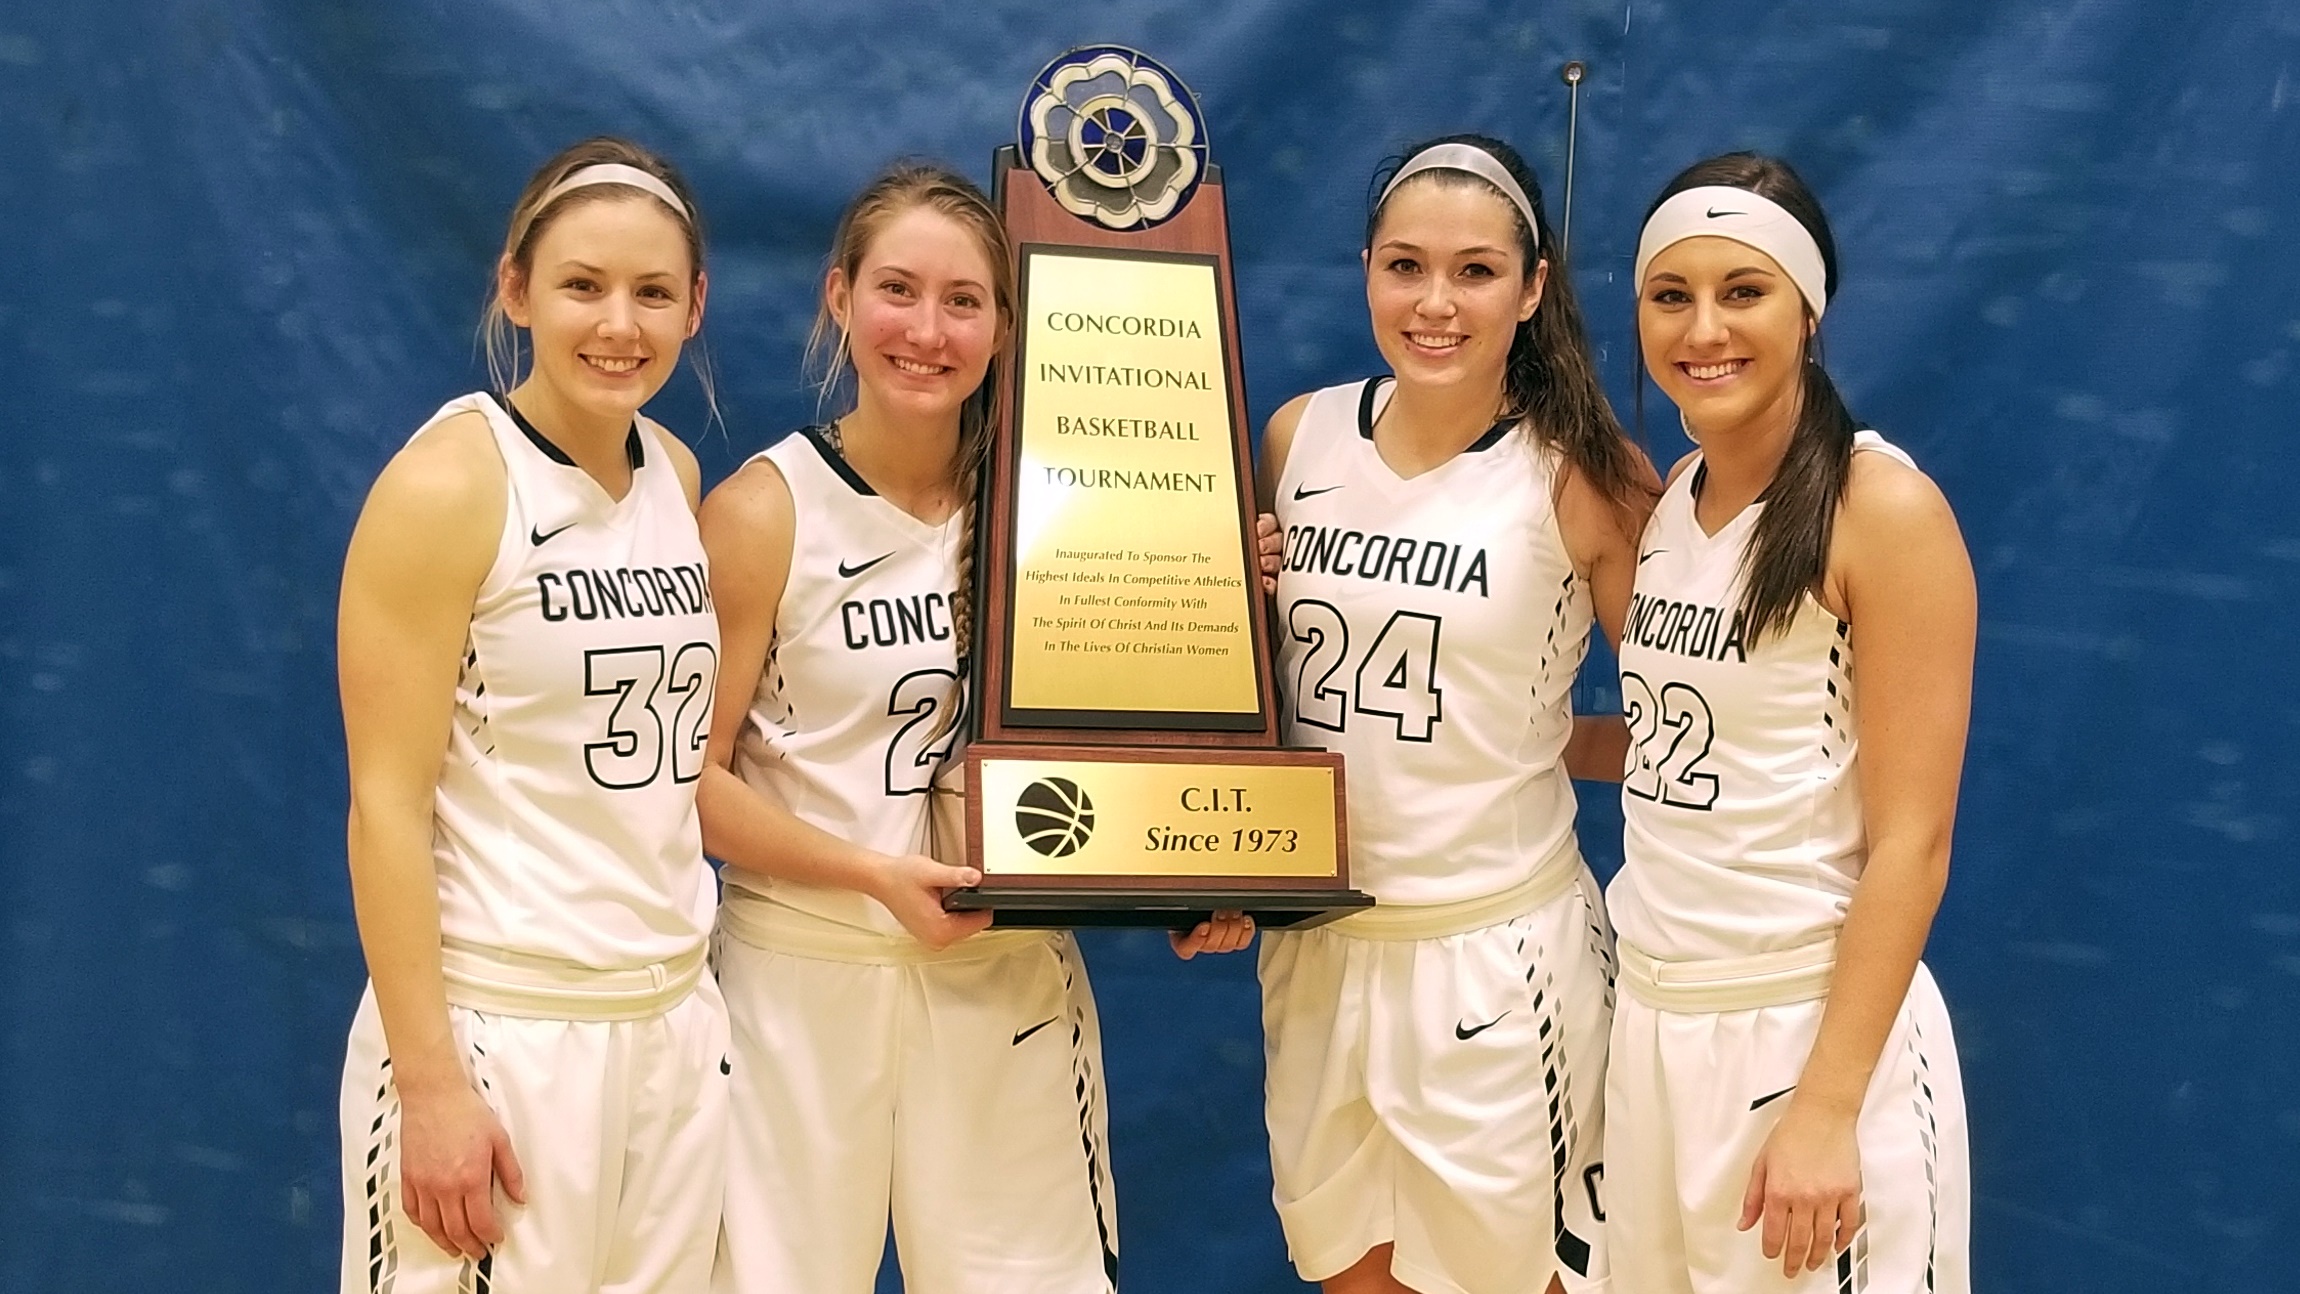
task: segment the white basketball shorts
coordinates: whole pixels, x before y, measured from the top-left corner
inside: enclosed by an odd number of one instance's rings
[[[1607,1253],[1600,1227],[1606,1054],[1612,990],[1610,935],[1586,873],[1563,894],[1514,919],[1441,938],[1378,941],[1326,929],[1263,935],[1261,958],[1274,1197],[1295,1267],[1310,1282],[1335,1276],[1381,1243],[1394,1242],[1391,1275],[1425,1294],[1541,1294],[1555,1274],[1574,1293],[1606,1288]]]
[[[1957,1057],[1945,1006],[1930,972],[1921,964],[1871,1079],[1857,1125],[1865,1222],[1851,1247],[1829,1268],[1785,1280],[1781,1260],[1762,1256],[1760,1228],[1736,1229],[1754,1161],[1794,1090],[1818,1030],[1826,999],[1726,1012],[1664,1012],[1623,993],[1616,1012],[1606,1098],[1609,1117],[1606,1190],[1616,1288],[1641,1294],[1969,1294],[1970,1179],[1965,1116]]]
[[[891,1221],[908,1294],[1109,1294],[1116,1280],[1116,1238],[1099,1025],[1083,963],[1071,937],[976,936],[990,955],[969,956],[970,939],[931,960],[878,965],[769,951],[721,931],[718,964],[734,1023],[733,1124],[724,1242],[713,1288],[724,1294],[870,1294]]]
[[[341,1294],[471,1294],[536,1290],[584,1294],[697,1294],[708,1289],[723,1200],[729,1043],[725,1010],[714,982],[705,973],[689,996],[661,1015],[632,1021],[582,1022],[514,1017],[450,1006],[450,1022],[476,1086],[502,1123],[523,1173],[527,1204],[511,1204],[498,1186],[495,1201],[507,1231],[503,1242],[477,1262],[444,1252],[403,1212],[398,1164],[400,1111],[372,986],[363,997],[351,1032],[340,1098],[345,1216]]]

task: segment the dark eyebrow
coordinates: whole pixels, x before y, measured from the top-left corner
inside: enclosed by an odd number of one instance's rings
[[[1507,255],[1507,249],[1489,245],[1478,245],[1457,250],[1454,255],[1466,257],[1499,257]],[[1397,239],[1386,239],[1374,249],[1380,251],[1394,250],[1419,255],[1424,254],[1424,249],[1412,243]]]
[[[1724,281],[1729,282],[1741,277],[1753,275],[1773,278],[1775,273],[1755,264],[1734,269],[1724,276]],[[1655,271],[1648,275],[1648,282],[1666,282],[1676,284],[1684,284],[1688,281],[1681,275],[1667,271]]]

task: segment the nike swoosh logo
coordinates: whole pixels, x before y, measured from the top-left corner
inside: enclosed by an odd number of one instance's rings
[[[1340,489],[1343,485],[1338,485],[1312,490],[1307,490],[1298,485],[1292,497],[1294,501],[1300,501]]]
[[[1711,207],[1706,213],[1707,217],[1713,219],[1725,216],[1744,215],[1748,213],[1740,211],[1720,211]]]
[[[1473,1027],[1466,1027],[1458,1022],[1455,1032],[1457,1039],[1466,1041],[1491,1028],[1511,1013],[1505,1010],[1502,1014],[1483,1024]]]
[[[1766,1096],[1759,1098],[1751,1103],[1750,1110],[1754,1111],[1794,1091],[1796,1084]]]
[[[1641,554],[1638,559],[1637,565],[1641,566],[1653,558],[1665,553],[1670,550],[1662,550],[1659,549]]]
[[[1054,1017],[1014,1034],[1012,1045],[1018,1046],[1024,1041],[1038,1032],[1053,1024],[1058,1017]]]
[[[531,546],[539,547],[579,523],[568,523],[547,533],[531,527]]]
[[[837,568],[839,575],[844,578],[851,578],[859,575],[891,557],[891,552],[850,567],[842,561]]]

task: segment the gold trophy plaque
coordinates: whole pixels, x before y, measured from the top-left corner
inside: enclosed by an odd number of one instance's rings
[[[1145,56],[1116,46],[1067,53],[1041,74],[1024,106],[1020,147],[999,150],[992,168],[1018,271],[1016,334],[977,516],[977,624],[968,743],[936,784],[937,839],[946,858],[963,850],[984,881],[949,897],[952,909],[992,908],[1001,926],[1185,925],[1216,909],[1242,909],[1270,928],[1311,924],[1372,902],[1349,886],[1341,757],[1324,751],[1280,749],[1267,610],[1255,558],[1249,449],[1221,174],[1206,161],[1202,123],[1186,87]]]

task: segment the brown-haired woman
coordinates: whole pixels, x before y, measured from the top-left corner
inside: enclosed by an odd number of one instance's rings
[[[705,963],[711,889],[693,799],[716,674],[717,635],[695,516],[699,479],[693,454],[638,410],[661,388],[702,319],[705,282],[693,195],[662,159],[622,140],[594,139],[567,149],[537,172],[518,201],[499,263],[488,328],[500,392],[450,401],[388,464],[367,500],[347,554],[341,598],[339,661],[351,788],[348,861],[371,983],[351,1032],[341,1095],[345,1220],[341,1289],[415,1294],[482,1289],[699,1291],[708,1281],[723,1193],[725,1013]],[[522,330],[533,367],[519,373]]]
[[[1854,421],[1820,359],[1819,324],[1838,284],[1836,250],[1819,202],[1785,162],[1744,152],[1710,159],[1680,173],[1649,209],[1636,260],[1639,340],[1646,371],[1677,406],[1699,449],[1679,463],[1644,535],[1620,676],[1636,749],[1624,783],[1625,861],[1607,893],[1620,933],[1620,988],[1608,1082],[1608,1194],[1619,1283],[1644,1294],[1863,1291],[1966,1294],[1970,1172],[1957,1056],[1942,995],[1919,959],[1946,879],[1969,704],[1977,614],[1974,573],[1946,498],[1906,455]]]
[[[994,387],[990,374],[1011,330],[1012,272],[1004,230],[978,188],[939,166],[899,164],[872,181],[841,216],[825,276],[815,340],[831,352],[825,388],[852,378],[854,406],[830,425],[800,429],[753,459],[710,495],[701,516],[727,657],[700,798],[708,848],[726,864],[718,959],[735,1035],[728,1207],[716,1289],[754,1294],[868,1294],[891,1221],[909,1290],[1080,1292],[1110,1287],[1116,1266],[1098,1024],[1083,965],[1069,935],[985,930],[989,915],[945,913],[943,895],[980,877],[925,855],[930,782],[958,736],[965,657],[973,639],[967,535]]]
[[[1365,231],[1366,307],[1388,374],[1299,396],[1270,420],[1259,481],[1284,531],[1279,643],[1288,742],[1342,751],[1349,765],[1351,874],[1378,905],[1314,931],[1265,935],[1261,959],[1274,1194],[1297,1270],[1335,1294],[1419,1289],[1491,1294],[1602,1287],[1602,1079],[1610,1002],[1609,936],[1576,841],[1569,764],[1584,776],[1618,776],[1622,740],[1618,720],[1577,746],[1569,693],[1594,619],[1619,633],[1652,469],[1624,435],[1597,383],[1575,298],[1532,171],[1506,142],[1466,134],[1429,141],[1384,169]]]

